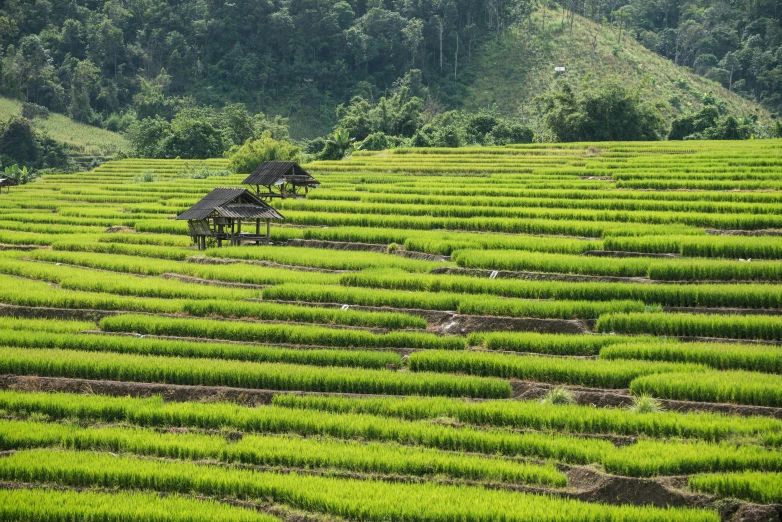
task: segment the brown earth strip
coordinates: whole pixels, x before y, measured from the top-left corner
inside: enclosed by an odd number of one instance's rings
[[[41,249],[46,248],[51,248],[49,247],[34,245],[22,245],[4,244],[0,244],[0,251],[14,250],[19,251],[29,251]]]

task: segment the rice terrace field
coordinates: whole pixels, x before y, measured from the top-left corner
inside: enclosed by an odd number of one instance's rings
[[[303,165],[322,184],[305,198],[273,201],[286,220],[270,228],[274,244],[192,248],[186,221],[173,220],[215,187],[238,187],[246,175],[230,174],[227,161],[119,159],[79,174],[51,174],[0,196],[0,520],[481,522],[486,521],[778,521],[782,515],[782,139],[740,142],[583,143],[452,149],[406,149],[354,153],[351,159]]]

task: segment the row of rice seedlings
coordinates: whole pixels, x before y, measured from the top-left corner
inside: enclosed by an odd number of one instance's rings
[[[683,437],[717,441],[739,437],[747,439],[782,435],[782,420],[765,417],[741,417],[710,413],[683,413],[671,411],[642,412],[616,408],[596,408],[591,405],[579,405],[573,404],[553,405],[535,401],[486,401],[476,402],[440,397],[382,397],[364,398],[285,394],[274,395],[272,403],[276,406],[317,410],[334,413],[366,414],[413,420],[434,419],[448,417],[472,425],[586,434],[611,434],[662,438]]]
[[[205,429],[218,429],[232,428],[243,432],[284,434],[293,433],[303,436],[325,436],[348,440],[391,442],[453,451],[482,453],[490,455],[525,456],[559,460],[579,464],[598,462],[601,456],[615,448],[609,441],[531,432],[517,433],[494,430],[484,430],[467,427],[462,428],[424,421],[413,421],[363,414],[342,414],[273,406],[247,407],[231,403],[163,402],[162,397],[142,398],[76,395],[65,393],[30,393],[0,390],[0,408],[10,415],[42,414],[53,420],[72,419],[87,422],[121,422],[148,427],[187,427]]]
[[[635,342],[651,342],[653,338],[641,338],[629,336],[609,335],[555,334],[545,334],[533,332],[472,332],[467,337],[467,346],[480,346],[489,350],[539,353],[555,355],[586,356],[598,355],[603,347],[610,346],[615,344]]]
[[[585,360],[527,355],[510,356],[496,353],[423,351],[411,354],[408,363],[411,370],[417,372],[448,372],[536,381],[540,382],[568,384],[606,388],[625,388],[639,376],[654,374],[666,374],[672,372],[696,372],[703,371],[704,367],[699,365],[651,361],[623,360]]]
[[[737,236],[715,235],[692,236],[688,235],[676,235],[673,231],[670,235],[626,237],[612,236],[605,238],[604,245],[607,250],[639,252],[648,253],[676,253],[689,257],[704,257],[742,259],[782,259],[782,238],[777,236]]]
[[[42,281],[26,280],[11,276],[0,275],[0,302],[18,306],[76,309],[115,310],[127,311],[161,313],[174,313],[181,312],[184,305],[184,300],[121,296],[110,294],[70,290],[54,287]]]
[[[757,309],[782,308],[782,285],[760,284],[694,284],[690,285],[587,282],[536,281],[481,278],[457,275],[414,274],[391,270],[368,270],[358,273],[342,274],[340,284],[351,287],[376,288],[421,292],[485,294],[532,299],[583,300],[596,301],[619,300],[638,300],[650,305],[655,304],[666,306],[741,307]]]
[[[213,265],[201,264],[125,255],[45,250],[30,251],[24,254],[33,259],[58,263],[64,263],[119,272],[146,275],[160,275],[166,273],[175,273],[209,280],[255,284],[276,284],[301,281],[302,272],[281,268],[241,264]],[[338,274],[315,272],[308,272],[306,276],[308,282],[315,284],[337,284],[340,278]]]
[[[681,373],[668,373],[662,378],[658,375],[649,375],[637,378],[630,385],[630,391],[635,395],[649,394],[660,398],[706,402],[734,403],[759,406],[782,407],[782,376],[769,374],[740,371],[711,371],[709,372]]]
[[[748,470],[782,471],[782,456],[778,450],[770,450],[754,445],[723,442],[715,444],[702,442],[668,443],[661,441],[640,440],[634,444],[628,445],[604,457],[601,463],[608,472],[627,476],[644,477],[660,475],[673,475],[708,472],[724,472]]]
[[[361,439],[412,444],[444,449],[453,449],[491,454],[532,456],[555,459],[573,463],[595,463],[636,476],[728,469],[781,469],[782,457],[776,451],[754,448],[733,447],[729,444],[699,444],[675,442],[646,443],[646,456],[638,457],[644,451],[633,447],[617,448],[603,440],[531,432],[515,433],[458,428],[417,421],[407,421],[373,415],[273,407],[249,408],[226,404],[209,404],[203,409],[194,409],[197,403],[178,403],[166,404],[154,399],[142,399],[77,396],[76,404],[66,401],[67,394],[23,394],[5,391],[0,397],[0,402],[10,413],[35,414],[46,412],[54,420],[70,414],[82,421],[111,420],[154,426],[163,423],[179,426],[212,426],[219,416],[224,423],[221,427],[234,427],[248,431],[267,431],[273,433],[334,436],[344,439]],[[179,457],[197,458],[192,445],[183,437]],[[332,400],[326,397],[281,397],[275,397],[275,403],[285,404],[279,398],[290,398],[298,402],[306,400]],[[749,419],[743,431],[758,430],[761,419]],[[375,403],[394,399],[360,399],[332,398],[338,400]],[[638,414],[638,420],[649,426],[654,420],[654,414]],[[255,444],[245,435],[246,447],[256,448],[264,445],[260,442]],[[676,454],[678,459],[665,465],[665,455]],[[448,399],[422,399],[418,402],[429,401],[448,403]],[[514,403],[492,401],[484,404],[490,405],[509,404],[516,407]],[[705,457],[699,460],[693,448],[700,449]],[[235,415],[229,419],[224,417],[227,408]],[[481,403],[474,403],[478,411],[485,411]],[[502,461],[497,461],[496,470],[502,471]],[[108,449],[118,451],[123,449],[109,445]],[[313,453],[305,448],[301,455]],[[715,458],[721,451],[724,459]],[[70,447],[85,448],[71,443]],[[547,406],[557,411],[559,406]],[[46,437],[46,431],[41,431],[41,437]]]
[[[421,521],[442,522],[459,519],[466,522],[502,519],[508,521],[602,519],[616,521],[718,522],[720,516],[715,512],[691,509],[603,505],[549,496],[487,489],[478,487],[442,485],[433,483],[417,484],[392,483],[371,480],[361,481],[325,477],[240,470],[172,461],[154,461],[85,452],[34,450],[14,454],[0,461],[0,476],[5,480],[38,482],[57,477],[59,482],[76,487],[95,486],[105,488],[141,488],[160,491],[246,499],[266,498],[298,508],[354,519],[373,521]]]
[[[191,238],[175,235],[153,234],[146,234],[114,233],[102,235],[99,239],[98,242],[111,243],[140,244],[165,246],[188,247],[192,244]]]
[[[777,203],[717,202],[697,200],[654,200],[639,198],[630,198],[625,195],[616,199],[609,197],[616,192],[609,192],[603,199],[580,198],[581,193],[574,193],[567,191],[540,191],[544,194],[532,194],[516,197],[459,196],[402,194],[394,193],[391,188],[388,193],[356,193],[348,195],[323,189],[308,196],[309,200],[326,200],[359,201],[369,203],[388,203],[459,206],[508,207],[520,206],[527,207],[575,208],[629,211],[663,211],[678,212],[723,213],[778,214],[782,213],[782,207]]]
[[[0,244],[23,245],[30,245],[47,246],[57,242],[63,241],[63,234],[47,234],[27,232],[0,230]],[[81,238],[86,241],[97,239],[97,235],[88,235],[77,236],[75,235],[70,238]]]
[[[750,262],[718,260],[714,259],[704,260],[687,259],[650,263],[648,277],[655,280],[682,281],[701,281],[705,280],[720,281],[782,281],[782,264],[778,261],[754,261]]]
[[[651,343],[634,341],[630,344],[615,344],[607,345],[599,351],[601,359],[635,359],[680,362],[688,362],[702,364],[721,370],[747,370],[768,373],[782,373],[782,351],[779,347],[766,345],[747,345],[731,343],[724,344],[714,343],[679,343],[659,342]]]
[[[756,262],[751,263],[729,260],[715,260],[674,259],[662,261],[651,258],[612,258],[526,252],[521,254],[515,251],[501,250],[461,250],[453,253],[452,258],[460,267],[500,270],[513,270],[628,277],[647,277],[654,280],[680,281],[684,280],[697,281],[701,280],[726,281],[782,281],[782,264],[776,261]]]
[[[202,300],[200,301],[187,301],[183,306],[183,311],[194,316],[216,316],[228,318],[245,318],[267,320],[344,325],[370,327],[380,327],[393,329],[408,328],[427,328],[427,321],[420,317],[398,312],[371,312],[338,308],[325,308],[261,302],[238,302],[214,300]]]
[[[445,337],[429,333],[415,332],[396,332],[377,334],[363,330],[339,329],[305,325],[247,323],[236,321],[225,321],[202,319],[185,319],[139,315],[119,315],[105,318],[100,322],[101,330],[113,332],[132,332],[143,334],[206,338],[239,341],[312,345],[359,348],[407,348],[460,350],[464,349],[465,341],[463,337],[451,336]]]
[[[304,302],[337,303],[352,305],[423,309],[430,310],[456,311],[466,314],[523,317],[574,319],[579,318],[593,319],[610,312],[629,311],[643,312],[647,308],[641,301],[577,301],[561,300],[557,301],[510,299],[504,299],[494,296],[473,296],[442,292],[411,292],[390,290],[377,290],[329,285],[306,285],[284,284],[263,290],[264,299]]]
[[[408,229],[417,230],[438,230],[442,229],[454,231],[483,232],[522,234],[557,234],[596,238],[608,235],[619,236],[631,236],[661,234],[685,234],[697,231],[694,227],[677,224],[660,225],[654,224],[630,224],[607,221],[594,221],[542,219],[494,218],[484,217],[462,218],[453,218],[421,216],[408,216],[396,214],[382,215],[336,213],[316,213],[305,211],[285,211],[286,223],[314,226],[353,226]],[[169,224],[156,224],[151,220],[147,222],[140,222],[136,230],[148,232],[166,232],[173,233],[174,227]],[[186,234],[186,227],[181,229]]]
[[[732,497],[765,504],[782,504],[782,473],[744,472],[740,473],[699,475],[690,477],[688,481],[689,487],[697,491],[713,494],[724,497]]]
[[[350,441],[308,439],[294,436],[268,436],[246,435],[236,442],[227,441],[223,436],[194,433],[163,433],[146,429],[108,428],[84,428],[71,424],[58,424],[22,421],[2,421],[0,425],[0,447],[5,450],[17,450],[38,447],[59,447],[81,450],[97,450],[191,460],[213,459],[229,463],[234,462],[253,465],[336,469],[366,473],[400,474],[416,476],[441,476],[473,480],[487,480],[520,484],[532,484],[563,487],[567,484],[566,476],[550,464],[538,465],[521,462],[450,453],[426,448],[403,446],[386,443],[365,443]]]
[[[460,267],[499,270],[552,272],[557,273],[599,275],[629,277],[644,277],[648,276],[649,266],[654,261],[650,258],[607,258],[532,252],[522,252],[503,250],[460,250],[452,253],[452,258]]]
[[[403,258],[403,257],[372,252],[329,250],[325,256],[323,249],[299,247],[258,246],[252,247],[230,247],[206,250],[206,255],[214,257],[268,261],[281,264],[340,270],[358,270],[375,267],[397,268],[413,272],[426,272],[443,265],[441,263]]]
[[[584,240],[576,238],[550,237],[472,233],[456,233],[444,231],[410,230],[387,228],[357,227],[336,227],[332,228],[286,229],[283,230],[302,230],[302,237],[305,239],[382,244],[396,243],[404,246],[406,250],[418,251],[449,256],[453,250],[465,248],[485,248],[539,251],[566,253],[580,253],[590,250],[602,249],[602,242],[595,240]]]
[[[75,333],[87,330],[94,329],[96,326],[95,322],[71,320],[60,320],[12,317],[3,317],[1,328],[4,330],[15,331],[28,331],[59,333]]]
[[[64,216],[50,212],[41,212],[37,213],[32,211],[24,214],[4,214],[3,219],[18,221],[29,223],[71,225],[106,227],[119,225],[133,227],[137,220],[133,218],[126,217],[109,219],[105,218],[85,218]]]
[[[498,379],[454,376],[431,373],[420,374],[339,367],[317,367],[279,363],[260,363],[226,360],[152,356],[68,350],[5,348],[0,363],[0,372],[8,374],[27,375],[207,386],[225,386],[260,389],[377,394],[409,394],[463,396],[493,398],[506,398],[510,396],[509,383]]]
[[[706,190],[717,191],[722,190],[726,191],[733,190],[778,190],[782,189],[782,182],[776,181],[755,180],[741,181],[701,180],[665,180],[646,179],[642,180],[635,180],[617,181],[614,186],[619,189],[639,189],[662,190],[668,191],[677,190]]]
[[[0,257],[0,273],[53,282],[65,289],[144,297],[239,300],[260,297],[261,293],[259,290],[202,285],[157,277],[139,277],[139,276],[43,263],[36,263]]]
[[[324,201],[296,199],[287,199],[275,202],[275,207],[281,210],[302,211],[306,212],[356,214],[362,215],[427,216],[434,218],[492,218],[569,220],[569,221],[683,225],[729,229],[748,229],[752,230],[782,226],[782,216],[771,214],[698,213],[694,212],[656,211],[643,210],[635,211],[620,211],[571,208],[525,207],[522,200],[514,207],[480,206],[366,203],[349,201]]]
[[[139,256],[183,261],[195,253],[192,250],[167,246],[115,243],[108,243],[81,241],[60,241],[52,244],[53,250],[59,250],[77,252],[88,252]]]
[[[643,312],[648,309],[642,301],[622,300],[596,301],[581,301],[559,300],[552,301],[542,300],[502,299],[495,296],[471,296],[461,300],[458,309],[460,313],[482,315],[545,318],[574,319],[595,319],[607,313],[636,312]]]
[[[107,335],[78,335],[47,332],[33,329],[35,325],[31,325],[30,331],[21,331],[6,329],[0,330],[0,346],[26,348],[42,348],[164,356],[220,359],[256,362],[276,362],[317,366],[338,366],[383,369],[390,364],[401,365],[401,358],[398,354],[388,351],[379,351],[320,349],[304,350],[242,344],[187,341]]]
[[[80,226],[66,225],[44,224],[28,223],[17,221],[1,220],[3,214],[0,214],[0,230],[7,231],[11,231],[32,232],[36,233],[57,235],[66,234],[96,234],[103,232],[103,227],[91,226]]]
[[[102,521],[173,522],[279,522],[278,518],[253,510],[211,500],[173,494],[162,496],[157,494],[131,491],[100,492],[89,491],[45,489],[14,489],[0,490],[0,519],[30,522],[64,522],[76,520]]]
[[[600,317],[596,325],[596,331],[606,333],[664,335],[673,336],[708,337],[782,341],[782,316],[756,315],[737,315],[666,313],[613,313]]]
[[[454,184],[434,187],[430,185],[430,180],[426,178],[426,185],[402,186],[398,184],[377,186],[355,186],[355,193],[380,194],[406,194],[428,196],[458,196],[464,201],[475,197],[506,198],[510,199],[523,198],[543,198],[589,200],[609,199],[614,200],[629,199],[636,200],[669,202],[676,201],[699,202],[726,202],[777,203],[782,202],[782,196],[773,192],[725,192],[703,191],[673,192],[636,191],[630,190],[617,191],[609,190],[569,190],[560,187],[549,189],[512,188],[499,186],[476,186],[462,187]]]

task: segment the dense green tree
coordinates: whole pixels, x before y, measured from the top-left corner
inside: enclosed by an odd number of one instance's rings
[[[637,93],[632,93],[617,83],[610,83],[603,87],[578,91],[568,83],[563,83],[557,91],[540,99],[544,103],[545,123],[560,141],[631,141],[658,140],[662,138],[664,131],[664,123],[657,109],[643,102]]]
[[[235,146],[226,154],[230,157],[230,167],[235,172],[244,174],[248,174],[255,170],[262,162],[275,160],[280,161],[296,161],[300,159],[301,150],[296,146],[284,140],[275,140],[272,136],[270,131],[265,131],[259,139],[256,140],[248,139],[241,147]]]
[[[49,137],[35,130],[29,120],[17,117],[0,123],[0,164],[8,166],[14,164],[32,169],[61,168],[67,167],[69,162],[68,153],[64,145],[58,143]]]

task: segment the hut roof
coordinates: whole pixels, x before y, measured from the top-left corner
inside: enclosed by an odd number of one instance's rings
[[[192,207],[177,217],[176,220],[198,220],[207,218],[215,211],[219,217],[234,218],[251,218],[284,219],[282,215],[267,203],[256,196],[246,189],[240,188],[215,188]]]
[[[267,186],[276,185],[286,182],[298,185],[319,185],[319,182],[295,162],[271,161],[267,161],[262,163],[259,167],[242,182],[242,184],[249,185],[258,185]]]

